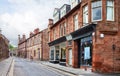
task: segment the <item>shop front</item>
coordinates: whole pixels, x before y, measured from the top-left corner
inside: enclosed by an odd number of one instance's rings
[[[50,51],[49,56],[49,61],[53,63],[57,63],[64,64],[66,61],[66,49],[65,44],[66,38],[64,36],[60,38],[49,43],[48,43],[50,47],[50,49],[49,53]]]
[[[80,41],[80,45],[81,43],[80,48],[80,53],[79,58],[80,56],[79,60],[80,58],[80,66],[92,66],[92,36],[88,36],[88,37],[81,38]]]
[[[59,61],[59,46],[52,46],[50,49],[50,57],[49,55],[50,59],[49,61],[54,63],[58,63]]]
[[[69,65],[71,65],[73,67],[82,67],[80,68],[85,67],[91,67],[92,65],[92,49],[93,51],[92,44],[93,40],[92,35],[94,31],[95,33],[96,24],[89,24],[89,25],[79,29],[69,34],[71,35],[69,36],[73,37],[69,39],[71,40],[68,39],[68,42],[72,41],[72,46],[71,44],[72,48],[68,48],[68,59],[67,60],[69,61],[67,61]]]
[[[60,48],[59,51],[60,49],[60,56],[59,54],[60,58],[59,64],[62,65],[66,65],[66,45],[64,41],[63,43],[59,44]]]

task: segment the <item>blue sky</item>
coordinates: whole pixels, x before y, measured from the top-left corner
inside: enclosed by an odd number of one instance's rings
[[[0,0],[0,27],[2,30],[2,34],[4,34],[10,41],[10,43],[17,46],[18,39],[18,35],[19,33],[22,37],[22,34],[26,34],[28,38],[29,32],[30,32],[34,30],[35,28],[39,28],[41,30],[45,29],[46,28],[47,28],[48,23],[48,19],[51,18],[52,18],[53,14],[54,8],[59,8],[64,4],[69,4],[69,0]]]

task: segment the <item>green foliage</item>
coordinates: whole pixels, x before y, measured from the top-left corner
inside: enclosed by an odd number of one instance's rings
[[[10,50],[14,50],[15,47],[13,45],[9,44],[9,48]]]

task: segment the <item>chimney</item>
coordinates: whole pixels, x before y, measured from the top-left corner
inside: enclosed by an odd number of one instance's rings
[[[53,25],[53,19],[49,19],[48,27],[49,27]]]
[[[23,40],[26,40],[26,37],[24,33],[23,36]]]
[[[40,33],[39,32],[39,28],[37,28],[34,30],[34,34]]]
[[[33,36],[33,32],[30,32],[29,37]]]
[[[18,43],[20,43],[20,35],[18,35]]]

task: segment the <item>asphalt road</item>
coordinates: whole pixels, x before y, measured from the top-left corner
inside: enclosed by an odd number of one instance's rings
[[[13,72],[14,76],[67,76],[69,75],[65,75],[65,74],[54,70],[46,67],[37,63],[23,59],[19,58],[15,58],[14,61],[15,59],[14,70],[14,74]]]

